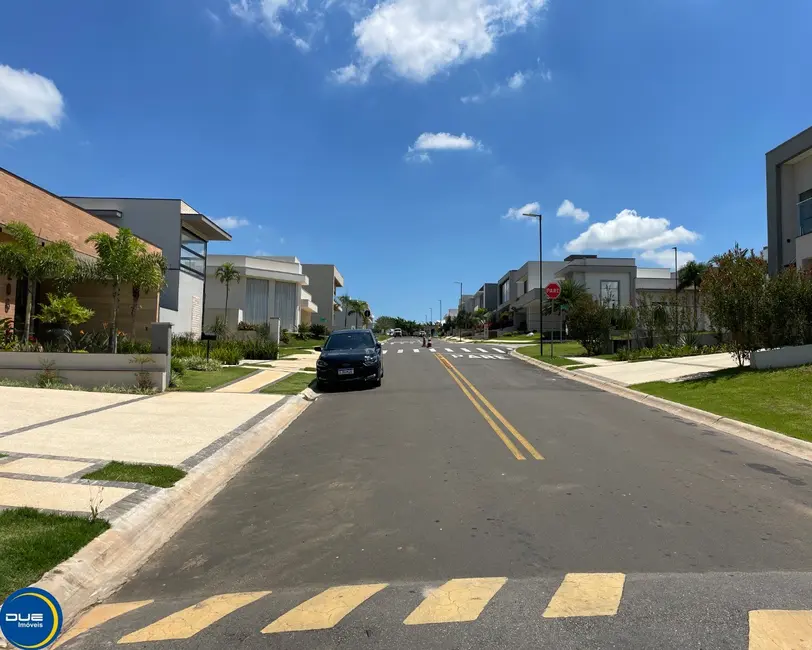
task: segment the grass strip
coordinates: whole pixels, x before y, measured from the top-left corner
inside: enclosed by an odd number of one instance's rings
[[[137,483],[141,483],[163,488],[171,487],[186,475],[184,471],[170,466],[126,463],[117,461],[112,461],[102,468],[87,474],[81,477],[85,479]]]

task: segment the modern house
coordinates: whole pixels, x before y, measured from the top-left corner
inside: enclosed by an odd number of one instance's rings
[[[156,245],[162,250],[168,264],[166,279],[167,285],[160,295],[160,321],[173,323],[173,333],[199,336],[202,330],[206,288],[207,244],[211,241],[231,241],[231,236],[210,219],[179,199],[106,198],[90,197],[64,197],[69,201],[113,226],[129,228],[135,235]]]
[[[216,279],[216,269],[226,262],[232,263],[240,274],[240,280],[229,285],[227,321],[230,329],[236,329],[240,321],[255,325],[268,323],[271,318],[279,318],[280,328],[295,331],[301,322],[312,322],[319,311],[318,305],[304,288],[310,281],[303,271],[303,266],[296,257],[246,256],[237,255],[208,255],[206,270],[206,297],[205,327],[215,324],[216,318],[225,316],[226,286]]]
[[[344,287],[344,278],[335,266],[331,264],[302,264],[303,273],[308,277],[308,282],[304,288],[310,295],[315,304],[319,306],[319,313],[312,318],[312,323],[324,325],[329,330],[341,328],[347,326],[345,322],[347,315],[342,313],[342,308],[337,298],[337,289]]]
[[[473,313],[474,309],[474,294],[465,294],[460,297],[460,300],[458,306],[459,311],[464,311],[469,313]]]
[[[450,308],[447,312],[444,317],[443,317],[445,321],[449,321],[452,320],[457,317],[458,311],[458,309],[454,308]]]
[[[498,285],[495,283],[485,283],[474,295],[474,309],[485,309],[488,311],[496,310],[498,298]]]
[[[116,236],[117,227],[56,195],[0,167],[0,242],[12,239],[3,230],[5,225],[12,221],[22,222],[29,226],[43,243],[63,240],[69,243],[78,258],[93,259],[96,254],[93,244],[86,241],[90,235],[101,232]],[[119,328],[140,337],[148,336],[149,325],[159,320],[158,295],[141,296],[139,308],[132,316],[132,294],[126,287],[121,294],[118,321]],[[83,283],[69,288],[83,306],[94,310],[94,317],[83,326],[89,330],[99,330],[110,320],[112,312],[112,292],[109,286],[92,283]],[[28,294],[27,283],[18,278],[1,277],[2,303],[0,318],[12,318],[17,331],[23,329],[26,303]],[[52,288],[52,283],[46,281],[34,288],[34,315],[38,312],[39,304]],[[147,243],[148,250],[160,253],[160,248]],[[35,320],[35,329],[40,326]]]
[[[768,249],[768,266],[770,274],[775,274],[781,269],[794,264],[799,268],[812,268],[812,126],[766,154]]]
[[[571,255],[564,259],[565,264],[556,274],[557,278],[571,280],[584,285],[593,297],[605,301],[611,306],[635,305],[637,269],[635,258],[600,258],[596,255]]]
[[[676,273],[667,268],[657,268],[637,267],[635,284],[637,304],[644,300],[650,303],[667,305],[672,304],[674,296],[677,295],[678,278]],[[709,319],[702,309],[700,300],[697,304],[697,327],[699,331],[705,331],[710,329],[710,323]],[[679,291],[679,296],[686,299],[688,309],[693,310],[694,288],[690,286]]]

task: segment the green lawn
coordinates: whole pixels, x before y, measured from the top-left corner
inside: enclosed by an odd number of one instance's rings
[[[0,510],[0,603],[12,592],[35,582],[46,572],[73,555],[94,538],[109,528],[109,524],[102,519],[91,522],[88,518],[45,513],[28,508]]]
[[[136,464],[113,461],[100,469],[82,476],[83,479],[114,481],[136,483],[141,483],[163,488],[170,488],[187,474],[183,471],[172,466]]]
[[[304,340],[298,339],[293,335],[289,335],[289,341],[286,343],[280,343],[280,353],[282,349],[299,349],[297,350],[306,349],[311,349],[318,346],[322,346],[325,342],[327,338],[309,338]]]
[[[244,377],[257,371],[255,369],[239,367],[224,367],[217,371],[211,372],[190,370],[186,371],[182,377],[180,386],[170,390],[176,390],[190,392],[203,392],[223,385],[240,378]]]
[[[315,380],[313,374],[301,373],[295,373],[263,388],[260,392],[267,394],[274,394],[291,395],[298,394],[313,383]]]
[[[541,358],[539,346],[533,345],[524,347],[518,348],[517,352],[555,366],[563,366],[578,367],[581,365],[579,361],[559,356],[558,345],[555,350],[556,355],[550,358],[549,346],[545,345],[544,356]],[[567,344],[565,343],[561,346],[566,351]]]
[[[631,386],[636,390],[786,434],[803,440],[812,441],[812,429],[809,424],[812,411],[812,364],[797,368],[760,371],[745,369],[724,370],[715,372],[712,377],[676,383],[652,382]]]

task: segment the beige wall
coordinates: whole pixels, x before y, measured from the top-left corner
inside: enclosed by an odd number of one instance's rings
[[[85,331],[102,329],[106,322],[110,327],[112,319],[112,286],[93,283],[83,283],[71,286],[70,293],[74,294],[82,306],[94,310],[94,316],[86,323],[76,328]],[[139,301],[139,307],[135,315],[135,337],[140,340],[150,340],[150,325],[158,320],[158,312],[159,294],[151,293],[146,295],[142,295]],[[122,288],[118,314],[118,329],[129,336],[133,333],[133,319],[131,314],[132,304],[132,291],[130,285]],[[53,290],[50,283],[44,281],[41,293],[37,296],[40,302],[46,301],[46,296],[48,292]]]

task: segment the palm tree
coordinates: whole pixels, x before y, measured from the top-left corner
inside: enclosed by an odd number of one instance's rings
[[[94,244],[98,260],[93,265],[95,276],[98,281],[112,285],[113,293],[113,301],[111,322],[112,326],[109,342],[109,353],[117,353],[118,331],[118,313],[122,285],[129,283],[133,278],[133,270],[139,263],[139,257],[147,253],[146,243],[135,237],[129,228],[120,228],[114,237],[107,233],[96,233],[90,236],[86,241]]]
[[[344,327],[347,328],[347,321],[348,317],[352,310],[353,304],[353,299],[351,299],[349,295],[345,294],[345,295],[339,297],[339,301],[342,307],[345,317],[345,323]]]
[[[358,319],[359,315],[364,317],[366,323],[365,311],[368,309],[368,305],[365,300],[354,299],[350,299],[350,309],[349,314],[356,314],[356,328],[358,325]]]
[[[678,271],[678,284],[677,291],[681,291],[692,285],[693,287],[694,330],[698,327],[698,295],[702,282],[703,277],[709,267],[709,264],[693,261],[689,261]]]
[[[225,285],[226,292],[225,303],[225,322],[228,323],[228,304],[230,283],[235,282],[239,284],[241,277],[240,273],[233,263],[229,262],[225,262],[217,268],[215,272],[215,276],[221,283]]]
[[[131,333],[134,339],[136,332],[136,314],[139,307],[140,297],[152,291],[159,292],[166,286],[165,276],[167,269],[167,262],[163,255],[157,252],[153,253],[144,251],[138,254],[130,271],[130,281],[132,285],[132,299],[131,314],[132,322]]]
[[[553,313],[554,309],[569,311],[581,300],[590,296],[589,292],[585,285],[574,280],[568,279],[564,279],[559,284],[561,288],[561,292],[558,298],[554,301],[548,300],[544,302],[544,314],[549,315]]]
[[[64,241],[49,242],[42,245],[32,229],[27,225],[21,222],[12,221],[4,226],[4,232],[12,237],[12,241],[0,244],[0,272],[15,278],[19,281],[27,280],[24,335],[26,341],[30,338],[34,295],[37,284],[46,279],[63,279],[71,276],[76,266],[76,260],[71,245]]]

